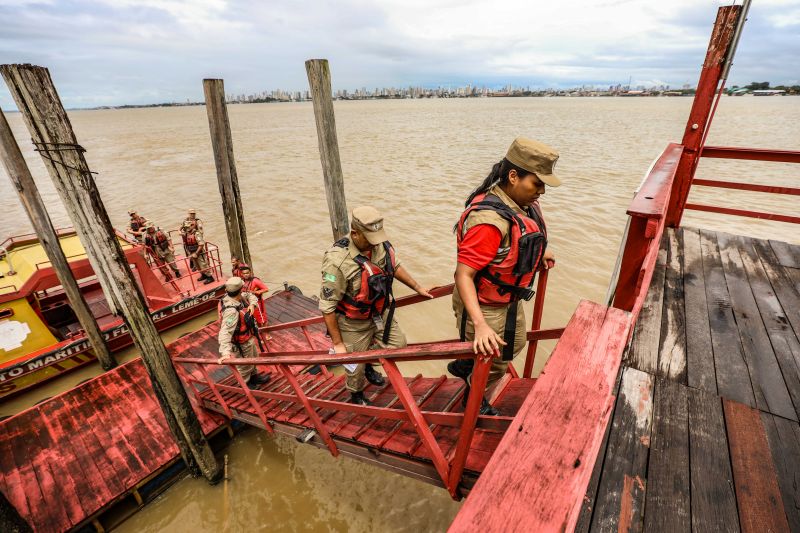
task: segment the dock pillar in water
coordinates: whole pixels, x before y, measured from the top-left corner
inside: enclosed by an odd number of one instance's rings
[[[85,151],[78,143],[68,117],[46,68],[30,65],[1,65],[0,71],[14,98],[37,148],[72,221],[113,312],[122,314],[139,351],[166,420],[190,472],[196,475],[201,473],[211,482],[217,482],[222,476],[222,470],[212,451],[164,344],[154,324],[105,209],[92,173],[84,156]]]
[[[324,59],[310,59],[305,62],[313,104],[327,201],[332,228],[335,241],[349,235],[349,219],[344,192],[343,177],[336,130],[332,96],[330,71],[328,61]]]
[[[222,79],[203,79],[203,85],[214,157],[230,252],[241,261],[253,267],[252,261],[248,245],[241,198],[233,150],[232,138],[226,103],[224,88],[224,83]]]

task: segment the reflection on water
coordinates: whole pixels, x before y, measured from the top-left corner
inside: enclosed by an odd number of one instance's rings
[[[496,99],[336,102],[336,115],[348,205],[373,204],[385,214],[387,231],[405,264],[422,284],[437,285],[452,282],[455,242],[451,230],[469,191],[478,184],[517,134],[533,137],[560,149],[561,155],[557,170],[565,185],[548,190],[542,201],[558,266],[550,276],[543,327],[563,326],[581,298],[603,301],[626,219],[625,208],[649,164],[671,140],[680,141],[691,98],[516,98]],[[254,431],[247,431],[229,448],[231,479],[225,487],[209,487],[201,480],[185,479],[123,525],[124,531],[233,531],[244,529],[303,531],[349,530],[354,531],[444,530],[459,507],[442,490],[344,458],[334,460],[324,451]],[[311,103],[236,105],[229,108],[239,178],[255,270],[274,290],[286,279],[309,295],[317,293],[321,255],[332,241],[321,173]],[[115,227],[124,228],[130,206],[166,229],[177,227],[187,207],[195,207],[205,222],[207,240],[227,246],[204,107],[70,112],[79,141],[88,149],[87,157]],[[800,147],[800,97],[753,98],[723,98],[709,137],[708,144],[793,149]],[[699,177],[798,187],[798,169],[787,164],[703,160]],[[398,311],[399,321],[412,342],[456,337],[456,330],[448,298]],[[689,212],[684,224],[800,243],[800,233],[792,225]],[[691,195],[694,202],[791,214],[798,212],[790,197],[698,187]],[[57,226],[69,223],[37,155],[33,153],[19,115],[8,115]],[[0,180],[0,194],[7,200],[0,215],[0,234],[29,232],[29,225],[8,180]],[[444,372],[443,361],[404,365],[403,372],[433,375]],[[554,343],[542,342],[536,368],[541,367]]]

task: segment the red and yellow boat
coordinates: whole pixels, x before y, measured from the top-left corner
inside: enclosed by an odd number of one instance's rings
[[[0,364],[0,399],[6,398],[96,360],[88,340],[75,315],[53,268],[35,234],[8,237],[0,246]],[[193,318],[213,308],[225,289],[218,247],[207,242],[207,256],[216,282],[208,284],[199,282],[186,257],[176,254],[176,264],[182,275],[177,278],[168,276],[146,256],[144,246],[117,232],[117,236],[159,331],[163,331]],[[59,241],[81,290],[112,352],[133,344],[128,328],[122,318],[113,314],[75,231],[71,229],[58,230]]]

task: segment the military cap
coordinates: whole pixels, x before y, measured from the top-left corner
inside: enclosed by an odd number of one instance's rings
[[[561,181],[554,173],[554,168],[560,154],[554,149],[540,142],[522,137],[517,137],[509,148],[506,157],[508,161],[521,168],[535,174],[543,182],[548,186],[557,187],[561,185]]]
[[[189,214],[196,214],[196,209],[192,208],[191,207],[188,211]]]
[[[225,284],[225,288],[227,292],[235,292],[241,290],[243,286],[243,281],[239,276],[235,276],[227,279]]]
[[[388,238],[383,227],[383,217],[378,210],[370,206],[361,206],[352,210],[352,219],[351,224],[353,228],[363,233],[369,243],[375,245],[385,242]]]
[[[129,209],[128,212],[129,215],[132,215],[137,213],[138,212],[134,209]]]

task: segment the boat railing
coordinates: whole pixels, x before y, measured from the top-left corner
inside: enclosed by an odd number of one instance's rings
[[[17,235],[6,238],[0,245],[0,248],[11,248],[12,246],[26,244],[34,243],[39,241],[39,236],[35,233],[27,233],[23,234]],[[56,228],[56,234],[60,237],[76,234],[75,228],[69,227],[63,227],[61,228]]]
[[[727,159],[800,164],[800,151],[774,150],[737,147],[706,146],[702,150],[701,157]],[[800,188],[770,185],[695,178],[691,182],[691,186],[698,186],[739,190],[784,195],[800,196]],[[800,217],[791,215],[749,210],[695,203],[685,203],[685,209],[777,221],[796,224],[800,224]]]
[[[652,166],[635,195],[627,211],[629,219],[624,238],[618,269],[612,277],[613,288],[609,290],[609,298],[613,300],[613,306],[631,312],[634,324],[643,305],[654,271],[669,205],[672,186],[684,148],[681,144],[670,143]]]
[[[199,368],[203,379],[185,377],[200,405],[204,405],[200,394],[208,388],[227,416],[233,418],[230,393],[243,394],[264,429],[271,433],[275,432],[267,416],[268,412],[279,403],[288,401],[301,406],[319,438],[335,457],[339,454],[337,444],[323,419],[321,410],[349,413],[348,421],[360,415],[370,417],[373,422],[380,419],[411,423],[418,437],[427,450],[442,483],[454,497],[458,497],[458,489],[476,428],[496,432],[505,432],[514,417],[506,416],[479,416],[482,394],[470,394],[463,413],[444,411],[429,411],[417,402],[397,363],[438,360],[473,359],[475,363],[472,379],[472,390],[485,390],[491,365],[491,357],[474,353],[470,342],[448,341],[412,345],[398,349],[388,349],[342,354],[298,352],[272,353],[256,358],[227,358],[222,364],[231,368],[242,365],[258,365],[273,368],[273,374],[284,378],[291,389],[282,392],[249,389],[238,370],[231,371],[238,385],[225,384],[211,378],[207,367],[221,364],[216,359],[178,357],[173,360],[181,365],[194,364]],[[321,399],[321,394],[311,395],[305,391],[298,380],[300,370],[309,366],[323,366],[358,363],[380,363],[395,394],[395,400],[385,407],[357,405],[344,401]],[[443,450],[433,433],[437,425],[459,428],[457,443],[453,451]],[[554,333],[529,332],[528,339],[540,339]],[[464,386],[454,402],[464,393]],[[443,375],[439,385],[447,380]]]

